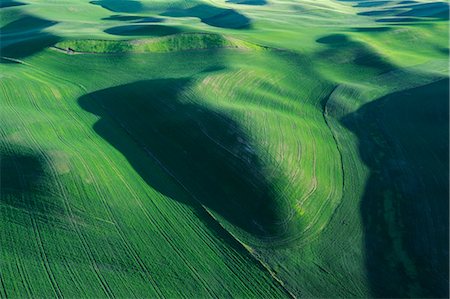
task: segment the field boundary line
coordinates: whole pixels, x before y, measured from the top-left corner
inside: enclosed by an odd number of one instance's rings
[[[276,275],[272,270],[269,265],[268,265],[260,259],[248,249],[250,247],[243,242],[231,232],[224,227],[221,223],[209,209],[202,204],[201,205],[202,209],[218,224],[225,233],[232,237],[232,239],[236,240],[239,244],[249,255],[251,257],[262,267],[267,271],[270,275],[281,287],[291,298],[298,298],[292,292],[288,290],[283,281],[278,277]]]
[[[323,116],[326,125],[330,132],[332,136],[337,149],[339,153],[339,159],[340,159],[339,163],[341,167],[342,177],[342,191],[341,200],[342,200],[344,192],[345,186],[345,176],[342,152],[338,141],[335,135],[334,131],[330,125],[328,119],[329,114],[328,113],[328,105],[329,101],[333,95],[340,85],[336,85],[333,89],[327,98],[323,106],[322,116]]]

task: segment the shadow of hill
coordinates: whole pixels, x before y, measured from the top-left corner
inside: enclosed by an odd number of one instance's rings
[[[388,18],[384,18],[376,20],[376,22],[381,23],[390,23],[393,25],[407,24],[412,25],[424,22],[425,20],[419,18],[403,17],[390,17]]]
[[[448,2],[437,1],[430,3],[422,3],[415,1],[402,1],[398,2],[389,0],[381,1],[368,1],[346,0],[338,0],[341,2],[352,2],[354,3],[353,7],[358,8],[375,8],[378,10],[371,10],[359,12],[356,14],[364,16],[390,16],[387,18],[383,18],[376,20],[378,22],[387,23],[400,23],[398,24],[409,22],[414,23],[418,22],[442,20],[449,20],[449,10],[450,6]]]
[[[317,39],[316,42],[326,45],[328,48],[318,53],[319,58],[331,60],[334,63],[344,64],[351,63],[355,64],[359,66],[372,68],[384,72],[393,69],[393,67],[388,61],[384,59],[377,53],[363,43],[349,39],[346,34],[331,34]]]
[[[392,18],[386,18],[378,19],[377,22],[391,22],[395,23],[410,22],[418,22],[440,20],[449,20],[449,4],[444,2],[420,3],[406,1],[394,5],[390,5],[383,9],[360,12],[357,15],[370,16],[389,16]],[[359,3],[353,7],[361,7],[361,3]]]
[[[390,2],[385,0],[383,1],[369,1],[359,2],[353,6],[359,8],[364,8],[375,7],[382,6]]]
[[[26,3],[18,2],[20,1],[8,0],[1,0],[0,3],[0,8],[4,8],[18,6],[26,5]]]
[[[184,9],[176,8],[178,9],[172,9],[163,13],[162,16],[179,17],[195,17],[200,19],[204,23],[211,26],[223,28],[234,29],[243,29],[250,28],[250,19],[233,9],[226,9],[213,6],[205,4],[201,4],[190,8]]]
[[[391,30],[391,27],[356,27],[351,29],[353,30],[351,31],[360,32],[386,32]]]
[[[403,6],[401,7],[409,10],[398,14],[398,16],[405,16],[424,17],[443,20],[449,20],[449,4],[445,2],[435,2],[431,3],[422,3]]]
[[[109,10],[113,12],[132,13],[141,12],[144,8],[140,1],[126,0],[99,0],[97,1],[91,1],[90,3],[94,5],[98,5],[105,9]]]
[[[256,236],[266,236],[276,234],[281,217],[280,206],[276,205],[271,184],[264,174],[264,167],[254,152],[249,141],[236,123],[225,116],[182,98],[181,93],[189,88],[190,80],[185,78],[179,79],[162,79],[137,82],[94,92],[79,99],[79,103],[82,108],[101,117],[94,126],[94,130],[123,154],[148,185],[175,200],[197,207],[201,204],[213,210],[235,225]],[[188,191],[189,196],[173,189],[174,181]],[[162,170],[171,177],[172,182],[168,182],[168,178],[161,175],[155,168]],[[124,139],[124,132],[130,137]]]
[[[47,28],[57,24],[57,22],[50,21],[29,15],[25,15],[19,19],[7,24],[0,29],[1,35],[0,48],[1,56],[17,59],[21,59],[30,56],[39,52],[45,48],[51,46],[60,41],[59,37],[44,31]]]
[[[448,171],[449,161],[449,116],[448,112],[449,80],[445,79],[425,86],[391,94],[365,105],[342,120],[343,124],[358,136],[360,156],[370,168],[371,172],[360,207],[364,228],[365,250],[367,273],[374,297],[404,298],[408,297],[423,298],[448,297],[449,261],[448,252],[449,232],[448,228],[449,216],[449,175]]]
[[[104,18],[101,19],[103,20],[116,21],[122,21],[124,22],[133,21],[133,23],[157,23],[162,22],[165,20],[164,19],[153,17],[134,16],[130,15],[114,15]]]
[[[162,25],[127,25],[123,26],[119,26],[106,29],[104,32],[109,34],[121,36],[153,36],[158,37],[170,35],[179,33],[182,31],[175,27],[168,26]]]
[[[51,177],[42,156],[26,150],[19,150],[16,148],[9,150],[3,147],[0,151],[0,204],[23,210],[31,214],[38,214],[42,217],[50,217],[64,214],[63,208],[60,204],[60,200],[55,200],[55,196],[52,191],[53,186]]]
[[[236,4],[249,5],[266,5],[267,3],[267,1],[265,0],[228,0],[225,2],[230,3]]]

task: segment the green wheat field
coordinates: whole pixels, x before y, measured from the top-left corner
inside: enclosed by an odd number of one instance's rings
[[[442,298],[449,297],[449,1],[347,0],[0,0],[0,298]]]

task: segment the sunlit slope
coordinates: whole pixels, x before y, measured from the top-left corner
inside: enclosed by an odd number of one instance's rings
[[[1,79],[2,117],[2,173],[12,173],[2,177],[1,226],[2,255],[0,273],[3,296],[96,296],[209,297],[213,296],[256,297],[304,296],[309,297],[446,297],[448,280],[448,235],[448,156],[448,101],[448,6],[447,2],[358,1],[77,1],[2,1],[2,75]]]

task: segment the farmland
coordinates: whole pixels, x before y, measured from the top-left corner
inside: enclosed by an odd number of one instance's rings
[[[0,121],[0,298],[35,297],[262,298],[309,297],[448,297],[449,191],[449,21],[448,1],[256,0],[98,0],[0,0]]]

